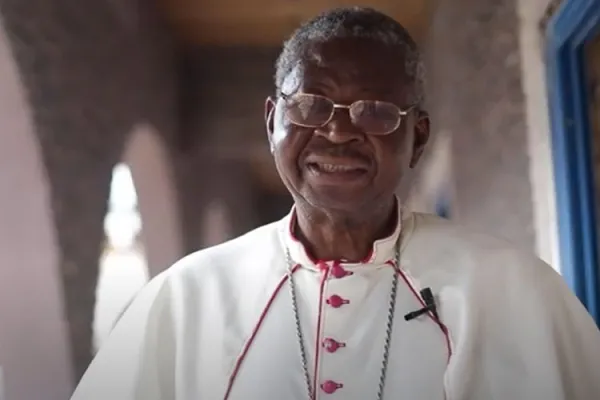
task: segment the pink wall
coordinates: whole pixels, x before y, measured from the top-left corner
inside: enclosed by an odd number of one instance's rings
[[[123,160],[130,167],[138,199],[139,208],[142,220],[142,236],[150,277],[155,276],[183,256],[183,246],[178,211],[178,204],[167,152],[157,133],[149,125],[139,125],[133,131],[127,145]]]
[[[58,254],[49,200],[49,189],[25,98],[4,32],[0,26],[0,159],[2,163],[0,168],[0,364],[3,374],[3,400],[64,400],[69,397],[72,387],[72,375],[63,310],[62,287],[59,279]]]

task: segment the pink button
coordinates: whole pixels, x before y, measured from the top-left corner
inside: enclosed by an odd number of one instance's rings
[[[326,301],[326,303],[334,308],[338,308],[345,304],[349,304],[349,300],[344,299],[337,295],[331,295]]]
[[[333,353],[337,351],[340,347],[345,347],[345,343],[338,342],[335,340],[331,338],[327,338],[323,340],[323,346],[329,353]]]
[[[338,389],[343,387],[343,385],[330,380],[328,380],[321,384],[321,388],[325,393],[330,394],[331,394],[338,390]]]
[[[342,266],[338,264],[334,264],[331,268],[331,275],[338,279],[342,278],[348,275],[352,275],[352,272],[350,272],[346,271]]]

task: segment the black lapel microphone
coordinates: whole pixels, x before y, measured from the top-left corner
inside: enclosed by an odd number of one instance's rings
[[[409,313],[404,316],[405,321],[409,321],[414,319],[428,312],[431,312],[433,316],[436,320],[439,320],[436,306],[434,297],[431,289],[427,287],[421,290],[420,294],[426,307]]]

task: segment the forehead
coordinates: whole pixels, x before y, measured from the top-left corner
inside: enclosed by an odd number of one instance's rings
[[[295,72],[296,78],[303,87],[320,86],[357,90],[387,97],[394,97],[406,93],[409,82],[404,73],[404,54],[396,47],[391,47],[371,39],[353,38],[337,38],[321,42],[310,43],[300,57],[298,68]]]

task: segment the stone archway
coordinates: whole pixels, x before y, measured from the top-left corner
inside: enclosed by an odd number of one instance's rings
[[[0,132],[0,158],[2,165],[0,172],[0,362],[4,388],[0,388],[0,398],[62,400],[69,398],[73,385],[73,377],[67,328],[65,320],[63,292],[59,269],[60,255],[51,205],[49,184],[26,97],[3,27],[0,25]]]
[[[175,186],[167,151],[159,136],[150,125],[143,124],[135,127],[131,135],[126,142],[125,152],[122,160],[131,170],[137,195],[142,222],[142,235],[148,268],[151,278],[167,268],[175,261],[183,256],[184,249],[178,204]]]
[[[134,128],[126,143],[125,150],[120,163],[113,170],[108,213],[105,220],[105,230],[107,237],[107,246],[100,260],[100,275],[97,283],[94,325],[94,348],[99,348],[109,335],[112,329],[137,293],[149,279],[160,273],[183,255],[178,208],[167,155],[160,138],[150,126],[141,125]]]

